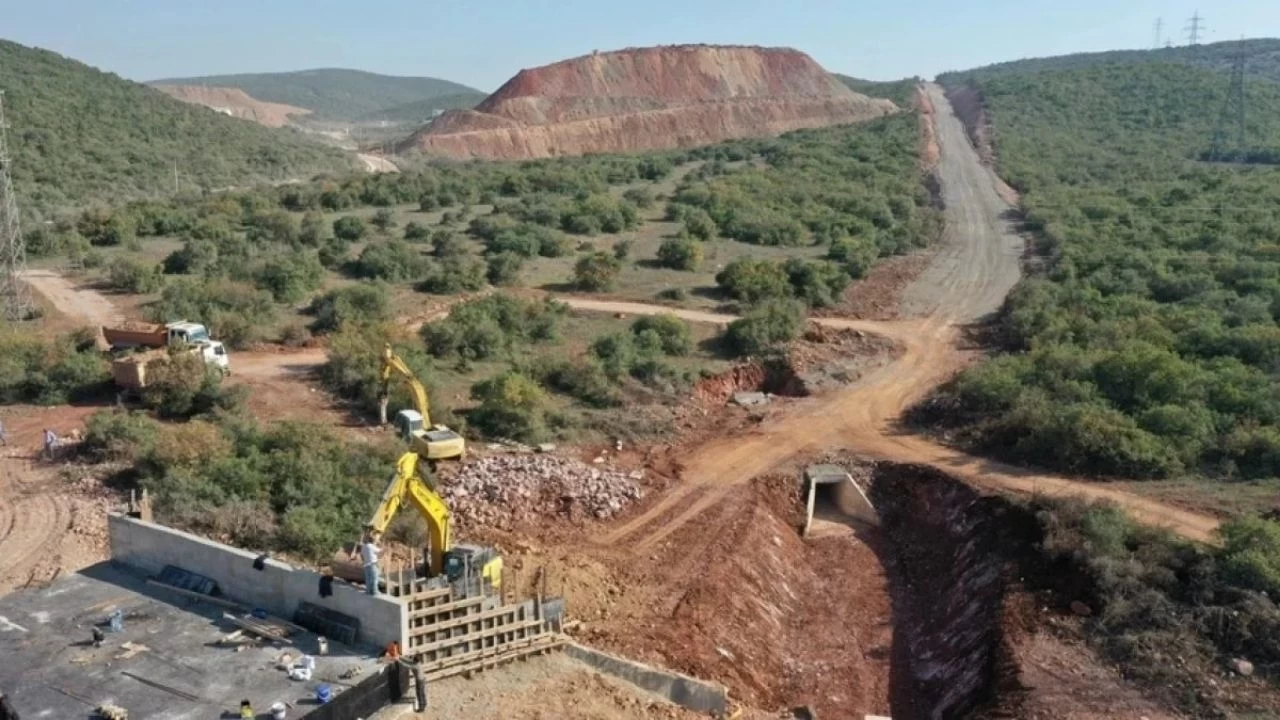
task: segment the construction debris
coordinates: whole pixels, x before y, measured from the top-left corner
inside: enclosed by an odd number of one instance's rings
[[[98,716],[104,720],[128,720],[128,713],[125,709],[109,703],[105,703],[98,706],[95,711]]]
[[[460,525],[485,526],[499,525],[515,520],[552,514],[600,519],[611,518],[644,495],[638,480],[643,479],[643,473],[627,473],[592,466],[553,454],[490,456],[466,463],[441,485],[441,493],[451,509],[454,518]]]

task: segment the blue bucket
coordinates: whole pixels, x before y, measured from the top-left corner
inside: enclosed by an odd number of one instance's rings
[[[330,685],[326,684],[321,684],[316,687],[315,694],[316,698],[321,704],[329,702],[332,698],[332,691]]]

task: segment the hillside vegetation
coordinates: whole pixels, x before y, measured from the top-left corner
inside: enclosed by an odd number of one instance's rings
[[[50,210],[89,203],[172,193],[176,166],[181,190],[187,191],[310,177],[319,172],[352,169],[352,162],[339,151],[310,142],[292,131],[272,130],[180,102],[151,89],[52,53],[0,40],[0,88],[5,89],[5,109],[12,160],[11,172],[20,204],[26,212],[38,215]]]
[[[1239,41],[1230,41],[1194,46],[1185,46],[1152,50],[1120,50],[1090,53],[1080,53],[1054,57],[1020,60],[990,65],[967,73],[950,73],[949,77],[973,74],[988,78],[1004,75],[1022,75],[1049,70],[1072,70],[1114,64],[1137,64],[1141,63],[1178,64],[1216,71],[1229,71],[1237,57],[1243,52],[1247,57],[1246,72],[1256,78],[1280,81],[1280,39],[1264,38]]]
[[[293,72],[225,75],[154,80],[153,84],[207,85],[239,88],[256,99],[312,109],[317,120],[350,121],[368,117],[380,111],[443,96],[463,94],[484,97],[479,91],[464,85],[436,78],[390,76],[348,69],[314,69]]]
[[[427,123],[440,111],[455,109],[471,109],[486,97],[482,92],[463,92],[436,96],[400,105],[380,109],[358,119],[362,121],[385,121],[409,125],[418,125]]]
[[[1037,235],[1046,270],[1021,284],[1009,299],[998,326],[1007,353],[962,374],[917,414],[954,426],[962,440],[1018,460],[1074,472],[1138,478],[1202,475],[1224,480],[1276,477],[1280,472],[1280,188],[1280,171],[1266,167],[1213,165],[1194,161],[1210,140],[1227,82],[1219,74],[1173,64],[1112,65],[1062,71],[977,73],[942,78],[946,84],[976,83],[987,98],[1002,175],[1022,193],[1029,226]],[[1258,81],[1247,87],[1251,135],[1259,145],[1274,145],[1280,138],[1280,86]]]
[[[852,91],[869,97],[889,99],[901,107],[909,107],[916,88],[920,82],[920,78],[906,78],[894,81],[874,81],[862,79],[833,72],[833,76]]]

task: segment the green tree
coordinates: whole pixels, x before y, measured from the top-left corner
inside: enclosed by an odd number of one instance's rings
[[[380,208],[374,215],[372,219],[373,225],[382,233],[386,233],[397,225],[394,213],[389,208]]]
[[[755,304],[772,299],[787,298],[792,294],[787,273],[778,264],[768,260],[747,258],[740,258],[730,263],[716,275],[716,281],[728,296],[748,304]]]
[[[773,298],[763,301],[739,319],[730,323],[725,335],[726,345],[736,354],[742,356],[763,354],[796,337],[804,325],[805,318],[804,305],[797,300]]]
[[[486,275],[489,282],[496,286],[510,286],[520,284],[520,273],[525,259],[521,255],[511,252],[500,252],[487,257],[487,270]]]
[[[703,250],[700,242],[687,238],[671,238],[663,241],[657,252],[658,263],[665,267],[680,270],[693,271],[699,268],[703,260]]]
[[[614,255],[601,251],[581,256],[574,266],[574,284],[581,290],[592,292],[608,291],[612,288],[621,269],[621,263]]]
[[[365,233],[366,229],[364,221],[360,218],[356,216],[343,216],[334,221],[333,226],[333,230],[334,236],[344,241],[353,242],[362,238]]]
[[[468,416],[469,425],[479,430],[487,436],[497,438],[508,438],[524,442],[538,442],[547,436],[546,420],[547,406],[546,393],[531,379],[516,372],[507,372],[472,385],[471,397],[480,403]]]

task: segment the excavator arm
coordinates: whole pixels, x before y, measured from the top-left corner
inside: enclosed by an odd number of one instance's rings
[[[396,514],[406,502],[411,505],[421,514],[427,524],[430,543],[430,558],[429,567],[432,575],[438,575],[443,571],[445,554],[452,546],[450,523],[450,513],[442,498],[432,489],[421,473],[420,457],[415,452],[405,452],[397,461],[395,474],[367,526],[383,535]]]
[[[379,400],[381,422],[385,425],[387,421],[387,409],[389,398],[389,385],[393,373],[398,373],[405,379],[409,387],[417,412],[422,416],[424,426],[431,427],[428,396],[424,385],[418,380],[412,371],[394,352],[391,345],[387,344],[384,348],[381,369],[381,388]]]

